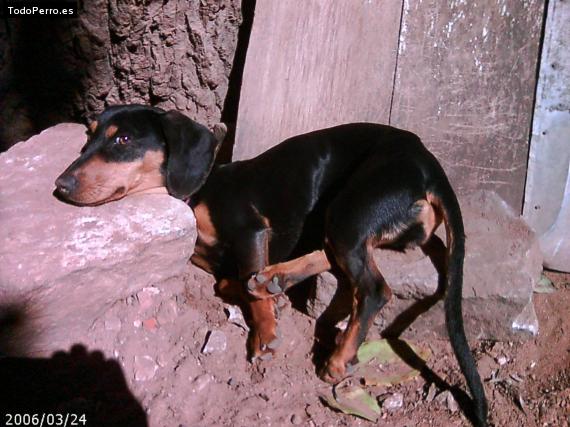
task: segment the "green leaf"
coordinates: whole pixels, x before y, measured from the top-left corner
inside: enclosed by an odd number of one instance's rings
[[[405,381],[416,378],[420,372],[406,364],[395,352],[388,340],[383,339],[364,342],[360,347],[357,353],[359,363],[355,367],[354,376],[362,379],[365,385],[374,386],[389,386],[399,384]],[[430,353],[428,349],[420,348],[404,340],[404,342],[420,359],[425,360],[429,359]]]
[[[398,357],[386,339],[380,339],[382,340],[366,341],[360,346],[357,352],[357,357],[360,365],[365,364],[375,358],[378,363],[388,363],[397,359]]]
[[[389,386],[398,384],[418,376],[420,372],[407,364],[399,357],[388,340],[383,339],[364,342],[357,351],[358,363],[354,366],[355,370],[352,376],[342,381],[333,388],[319,394],[323,401],[333,408],[348,414],[357,416],[373,422],[377,421],[381,411],[380,407],[376,399],[358,385],[360,380],[366,386]],[[409,347],[422,362],[429,358],[431,352],[427,349],[418,347],[408,342],[399,340],[397,344]]]
[[[347,414],[357,416],[373,422],[377,421],[380,414],[381,410],[376,399],[359,386],[354,384],[350,378],[336,385],[333,389],[333,393],[329,394],[321,393],[320,396],[328,405]]]
[[[542,293],[546,294],[553,293],[557,290],[556,289],[553,284],[552,281],[542,274],[540,280],[536,283],[533,289],[534,293]]]

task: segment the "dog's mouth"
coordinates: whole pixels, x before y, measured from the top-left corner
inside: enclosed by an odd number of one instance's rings
[[[126,196],[128,192],[125,186],[118,186],[110,195],[103,197],[99,197],[95,196],[88,191],[76,192],[71,192],[61,188],[56,183],[56,189],[54,194],[58,199],[70,204],[77,206],[98,206],[113,201],[118,200]]]
[[[125,187],[123,186],[119,186],[112,195],[104,199],[93,202],[85,202],[84,205],[87,206],[96,206],[104,204],[109,202],[118,200],[126,196],[127,195],[127,191]]]

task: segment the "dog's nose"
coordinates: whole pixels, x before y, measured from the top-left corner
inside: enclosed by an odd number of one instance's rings
[[[57,188],[58,192],[65,196],[70,194],[74,191],[77,186],[77,179],[72,175],[63,175],[56,179],[55,184]]]

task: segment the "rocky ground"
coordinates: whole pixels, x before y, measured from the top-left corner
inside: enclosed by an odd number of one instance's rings
[[[245,346],[247,331],[239,312],[214,296],[213,281],[209,276],[191,268],[187,282],[176,280],[158,287],[148,287],[129,297],[119,300],[93,324],[89,336],[94,345],[88,349],[79,346],[45,359],[6,358],[0,362],[1,374],[8,380],[3,401],[11,411],[51,411],[85,413],[90,426],[220,426],[287,425],[332,426],[373,425],[368,421],[334,411],[320,400],[319,394],[330,388],[315,375],[312,351],[315,323],[313,319],[286,304],[281,312],[281,326],[285,338],[278,357],[260,365],[251,365],[246,359]],[[492,426],[568,426],[570,417],[570,320],[567,314],[570,303],[570,274],[546,273],[554,281],[555,293],[535,295],[534,299],[540,323],[540,333],[535,339],[522,343],[478,341],[475,351],[490,403]],[[431,350],[428,368],[417,378],[394,387],[370,389],[371,394],[378,398],[383,410],[377,425],[404,426],[454,426],[468,425],[454,398],[444,391],[446,386],[461,384],[462,380],[447,340],[416,343]]]

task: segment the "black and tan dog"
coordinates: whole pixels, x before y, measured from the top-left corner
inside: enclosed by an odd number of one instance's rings
[[[171,195],[189,202],[197,218],[198,238],[192,262],[218,277],[221,291],[241,294],[250,311],[252,327],[249,343],[251,355],[263,359],[271,357],[279,341],[276,330],[275,297],[297,283],[333,267],[343,274],[352,287],[351,313],[347,328],[337,340],[337,345],[322,369],[322,378],[334,383],[344,377],[376,314],[390,298],[391,292],[373,259],[372,252],[375,247],[402,249],[416,244],[429,251],[435,248],[433,231],[443,222],[447,231],[447,250],[441,245],[447,269],[445,311],[451,343],[473,397],[478,425],[486,425],[487,406],[482,385],[464,333],[461,305],[464,232],[458,201],[440,164],[413,133],[382,125],[363,123],[348,124],[293,137],[250,160],[221,165],[213,165],[219,143],[209,130],[177,112],[136,105],[107,108],[89,128],[89,138],[79,157],[56,181],[57,192],[67,200],[80,205],[96,205],[121,198],[125,195],[165,186]],[[307,232],[318,242],[314,248],[298,258],[291,257]]]

